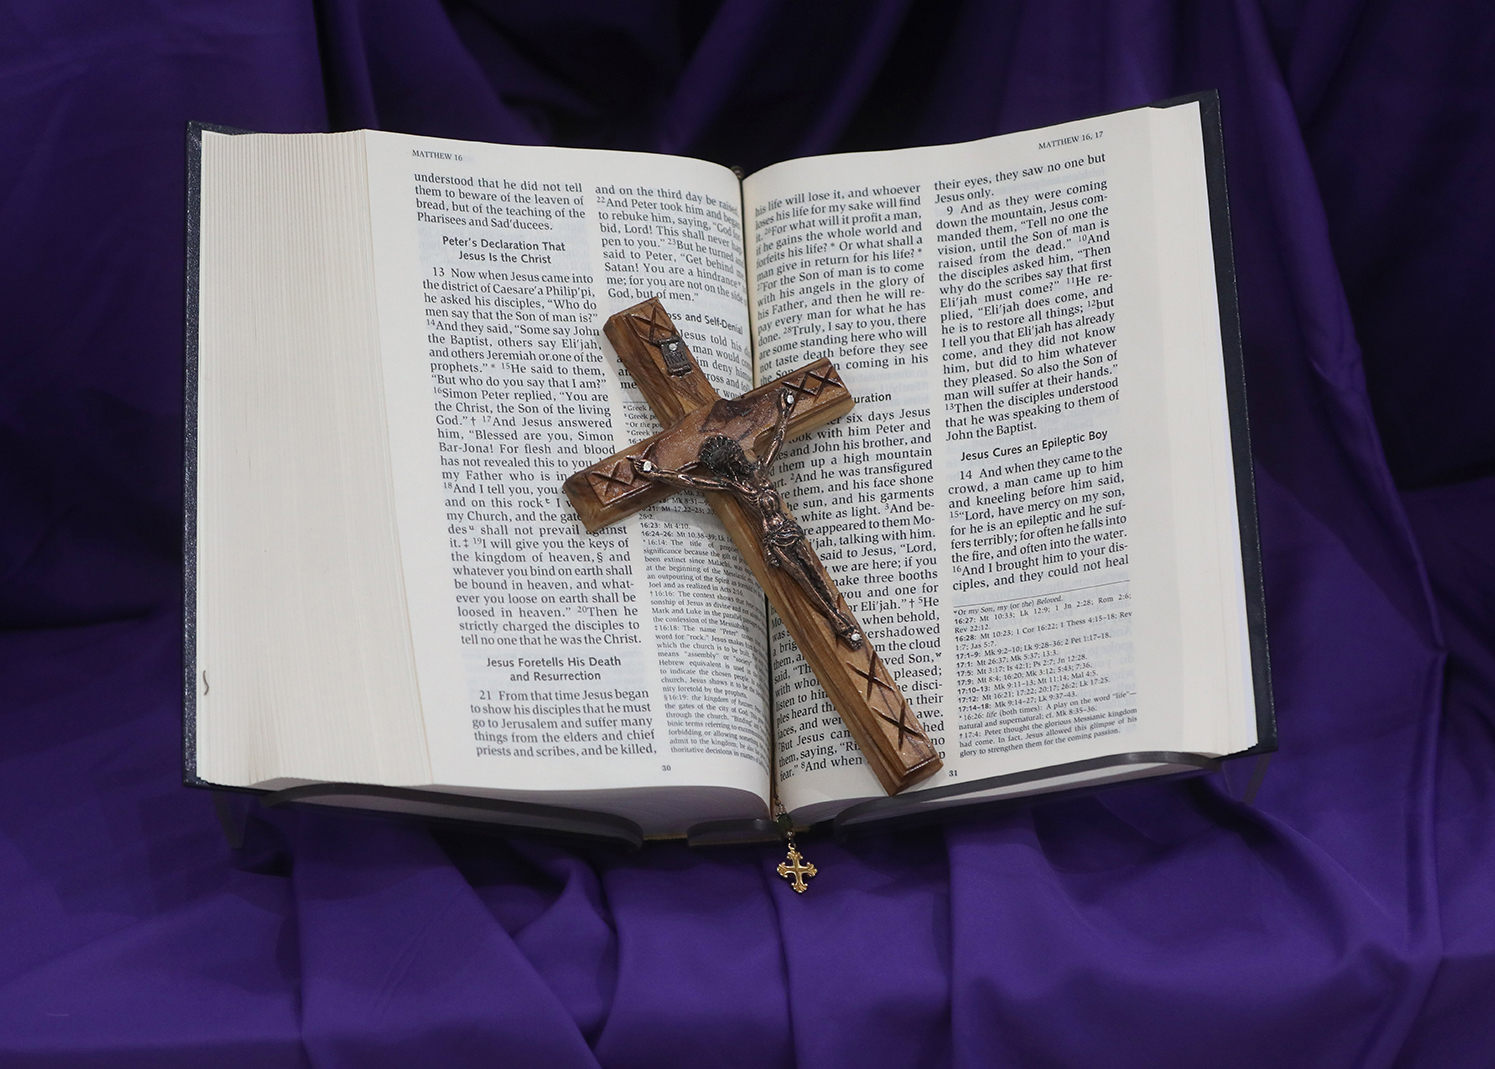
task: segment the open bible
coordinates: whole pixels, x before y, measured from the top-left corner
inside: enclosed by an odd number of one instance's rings
[[[801,828],[833,818],[846,828],[988,802],[1215,767],[1219,759],[1276,746],[1216,101],[1213,94],[965,144],[790,160],[746,177],[700,160],[637,153],[491,145],[368,131],[323,135],[242,134],[194,124],[189,133],[186,780],[321,802],[607,837],[746,838],[770,828],[778,806]],[[783,446],[772,473],[779,490],[944,758],[939,773],[888,798],[714,514],[689,490],[590,536],[561,491],[567,476],[661,429],[599,328],[610,314],[658,295],[723,398],[828,358],[856,402],[852,411]]]

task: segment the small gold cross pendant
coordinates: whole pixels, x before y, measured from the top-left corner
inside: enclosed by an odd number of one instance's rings
[[[798,893],[804,893],[807,889],[806,879],[817,875],[816,865],[804,861],[795,844],[791,838],[788,847],[787,860],[776,867],[780,876],[792,881],[793,890]]]

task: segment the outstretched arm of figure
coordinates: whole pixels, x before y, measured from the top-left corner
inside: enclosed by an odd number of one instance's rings
[[[769,442],[759,460],[762,470],[766,473],[773,465],[785,438],[787,424],[797,400],[796,393],[786,386],[780,393],[778,399],[779,414]]]
[[[715,479],[691,475],[679,470],[662,468],[646,458],[638,456],[629,456],[629,461],[636,472],[646,478],[667,483],[684,488],[713,491],[730,491],[731,487],[725,483]]]

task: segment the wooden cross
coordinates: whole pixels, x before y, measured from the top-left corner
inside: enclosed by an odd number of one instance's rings
[[[652,299],[610,317],[603,330],[666,430],[571,476],[563,487],[589,532],[599,530],[687,487],[700,488],[725,526],[886,791],[891,795],[935,773],[943,764],[901,691],[765,476],[783,440],[805,434],[852,409],[853,399],[830,360],[821,359],[732,400],[719,397],[657,299]]]

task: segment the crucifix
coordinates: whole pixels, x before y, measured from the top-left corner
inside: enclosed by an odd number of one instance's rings
[[[656,297],[618,313],[607,320],[605,334],[666,430],[570,476],[563,488],[591,533],[689,487],[702,491],[728,531],[886,791],[891,795],[935,773],[943,764],[908,703],[767,476],[784,441],[808,433],[852,409],[853,399],[830,360],[818,360],[732,400],[719,397]]]

